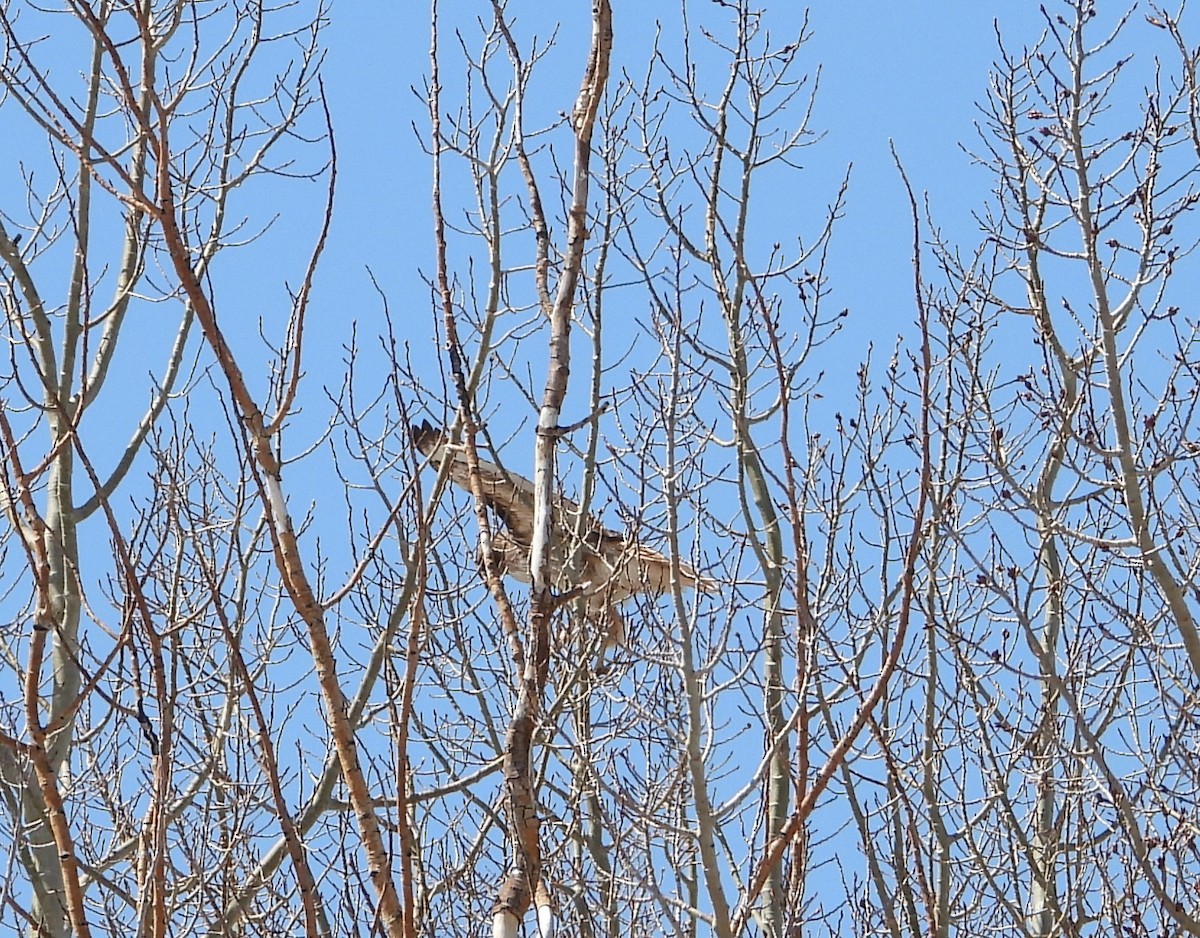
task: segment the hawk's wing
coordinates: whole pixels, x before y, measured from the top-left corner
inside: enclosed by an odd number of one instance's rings
[[[638,593],[664,594],[670,591],[670,559],[661,552],[633,542],[603,526],[598,520],[589,515],[584,536],[584,579],[599,587],[608,582],[610,589],[596,595],[596,603],[620,602]],[[520,554],[529,550],[533,541],[534,488],[530,480],[483,459],[478,462],[483,499],[505,525],[509,536],[497,541],[509,572],[527,582],[527,576],[518,575]],[[411,428],[414,445],[440,468],[448,459],[450,480],[470,492],[470,478],[465,450],[460,446],[446,444],[444,431],[425,423]],[[565,561],[561,552],[571,541],[579,507],[568,499],[557,497],[554,503],[554,541],[559,545],[558,564]],[[695,588],[703,592],[717,592],[717,583],[685,564],[679,564],[681,586]],[[556,569],[551,574],[557,579],[562,571]]]
[[[534,492],[533,483],[521,476],[507,471],[493,463],[479,459],[479,476],[484,502],[495,512],[516,542],[527,547],[533,541]],[[414,444],[439,468],[449,461],[449,479],[469,493],[471,486],[466,451],[459,445],[450,445],[445,442],[445,433],[425,422],[420,426],[413,425],[411,431]]]
[[[642,593],[654,595],[665,595],[671,591],[671,559],[662,552],[641,544],[629,544],[623,540],[618,544],[611,545],[608,561],[614,570],[613,579],[619,593],[627,596]],[[710,577],[701,574],[688,564],[680,562],[678,570],[680,585],[684,588],[693,588],[701,592],[714,593],[718,591],[718,583]]]

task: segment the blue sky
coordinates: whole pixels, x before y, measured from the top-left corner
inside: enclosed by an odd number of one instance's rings
[[[937,220],[953,238],[969,246],[977,239],[971,215],[986,201],[991,181],[959,147],[975,141],[976,102],[986,93],[989,67],[997,54],[995,20],[1012,48],[1033,43],[1045,23],[1036,3],[871,2],[823,2],[809,8],[812,39],[803,55],[809,72],[822,71],[812,127],[827,136],[803,154],[805,170],[777,203],[781,230],[812,228],[811,218],[833,194],[846,166],[854,164],[847,211],[835,237],[832,303],[852,308],[858,325],[886,344],[912,319],[909,215],[907,202],[888,148],[893,140],[917,190],[928,192]],[[314,310],[314,321],[340,342],[346,335],[340,324],[376,314],[380,305],[365,270],[369,266],[392,301],[414,306],[412,339],[429,335],[430,311],[420,274],[430,272],[429,162],[413,132],[428,123],[419,91],[428,68],[428,4],[337,1],[323,39],[328,48],[324,72],[338,143],[340,168],[335,221]],[[569,108],[576,92],[589,24],[586,4],[555,8],[560,25],[545,17],[543,3],[510,3],[525,33],[558,30],[558,45],[538,74],[540,116]],[[310,248],[322,199],[319,189],[260,183],[239,196],[234,206],[252,219],[281,216],[269,240],[283,261],[304,255]],[[616,4],[614,70],[643,75],[656,20],[661,23],[666,51],[677,51],[681,18],[678,3]],[[16,162],[36,159],[43,146],[40,131],[10,111],[0,161],[0,206],[16,215],[24,199]],[[245,300],[275,306],[282,280],[296,281],[296,269],[264,270],[257,253],[227,252],[220,264],[239,281]],[[458,50],[449,26],[458,25],[469,44],[478,36],[472,22],[490,11],[488,3],[443,2],[447,28],[443,40],[447,107],[453,106]],[[81,68],[81,46],[59,43],[67,31],[62,17],[45,19],[52,41],[37,50],[61,78]],[[1138,12],[1121,43],[1147,68],[1156,54],[1172,55],[1166,33],[1148,26]],[[805,10],[800,4],[765,4],[772,34],[782,40],[797,33]],[[689,0],[686,8],[694,24],[718,25],[729,17],[711,0]],[[843,352],[857,360],[864,349],[846,346]],[[1101,10],[1110,19],[1124,4]],[[319,165],[320,156],[309,153],[309,168]]]
[[[804,172],[757,205],[765,228],[791,235],[811,232],[848,166],[854,164],[846,214],[835,233],[830,304],[851,308],[856,336],[837,346],[838,355],[857,363],[871,339],[887,346],[913,320],[910,210],[888,147],[893,140],[917,192],[927,191],[939,225],[968,247],[978,239],[971,215],[986,201],[991,181],[959,147],[975,140],[976,101],[986,92],[989,68],[997,53],[995,19],[1011,47],[1033,43],[1043,29],[1038,3],[827,2],[814,5],[808,14],[812,37],[803,54],[804,69],[821,77],[812,126],[826,138],[802,153]],[[347,338],[349,321],[376,322],[380,307],[367,267],[407,323],[400,335],[419,345],[431,335],[432,310],[422,276],[433,270],[428,162],[414,131],[428,125],[421,91],[429,60],[429,4],[338,1],[323,37],[327,50],[324,73],[338,145],[339,176],[333,233],[321,268],[310,325],[339,347]],[[244,321],[251,339],[261,319],[283,314],[280,286],[297,281],[316,233],[324,186],[262,180],[234,198],[234,210],[257,222],[278,215],[266,248],[280,263],[264,267],[258,250],[224,252],[218,269],[236,283],[244,308],[226,318],[227,328]],[[542,3],[510,3],[520,34],[557,32],[557,45],[537,74],[538,105],[529,122],[537,126],[573,104],[589,30],[588,6],[556,7],[559,24],[545,16]],[[643,76],[656,23],[661,24],[665,52],[678,53],[681,17],[679,4],[616,4],[614,72]],[[0,160],[0,205],[11,212],[24,201],[16,162],[40,158],[41,132],[10,112],[12,122]],[[489,16],[489,3],[443,2],[445,107],[457,106],[460,54],[451,27],[460,28],[468,45],[479,37],[474,19]],[[63,18],[46,19],[51,40],[37,52],[61,76],[79,70],[81,46],[63,43]],[[1148,63],[1159,50],[1169,54],[1166,35],[1135,17],[1122,44]],[[766,4],[768,28],[780,42],[797,34],[806,11],[800,4]],[[693,26],[721,27],[729,13],[709,0],[689,0],[686,7]],[[315,169],[323,158],[317,149],[302,156],[302,164]],[[717,63],[710,78],[719,84],[725,66]],[[319,361],[310,355],[310,374],[320,373]]]
[[[970,249],[980,237],[971,215],[987,202],[993,179],[959,147],[975,143],[976,102],[986,93],[989,67],[997,55],[995,17],[1010,48],[1032,44],[1044,28],[1037,3],[919,2],[827,2],[812,7],[804,63],[821,77],[812,126],[826,138],[802,154],[803,172],[759,203],[761,229],[778,233],[781,241],[812,232],[849,164],[854,166],[844,220],[835,233],[830,304],[852,310],[851,327],[825,352],[847,380],[873,341],[885,359],[898,333],[907,332],[914,318],[911,260],[912,231],[907,198],[889,150],[893,141],[916,190],[928,193],[937,220],[950,238]],[[381,301],[367,272],[373,272],[392,309],[397,338],[410,344],[429,375],[436,375],[437,346],[430,341],[435,314],[423,277],[431,274],[430,164],[413,130],[424,131],[428,117],[419,90],[428,69],[428,4],[334,1],[324,73],[340,157],[335,221],[310,313],[304,406],[286,440],[290,453],[305,450],[324,430],[320,384],[339,382],[352,320],[363,322],[360,342],[377,364]],[[222,254],[217,269],[220,319],[246,361],[267,358],[257,333],[279,342],[289,305],[281,284],[296,285],[317,230],[324,184],[262,180],[234,198],[235,212],[260,222],[278,213],[279,220],[260,245]],[[555,28],[545,9],[563,18],[556,48],[538,72],[530,124],[537,127],[573,105],[586,46],[589,3],[511,2],[521,35]],[[681,42],[679,5],[616,1],[614,76],[643,74],[657,17],[662,22],[664,50],[673,53]],[[347,500],[330,491],[331,477],[306,470],[308,462],[289,474],[289,490],[297,517],[316,501],[316,532],[333,545],[329,580],[339,579]],[[38,129],[12,116],[15,109],[1,112],[8,123],[0,133],[0,210],[16,215],[24,201],[14,161],[45,150]],[[137,309],[137,365],[105,393],[145,400],[150,386],[143,376],[163,358],[155,323],[174,320],[146,303]],[[474,16],[489,17],[490,4],[443,0],[445,108],[456,108],[461,71],[451,25],[460,25],[468,45],[475,43]],[[1121,45],[1148,72],[1156,54],[1172,56],[1168,37],[1137,13]],[[112,407],[90,430],[101,453],[109,441],[123,442],[139,412]],[[772,32],[781,41],[795,34],[803,18],[800,5],[767,3]],[[727,11],[708,0],[693,0],[686,6],[694,26],[723,21]],[[526,435],[504,454],[519,472],[532,448]],[[447,549],[469,557],[475,532],[471,527]],[[1012,354],[1012,372],[1029,366],[1027,345]],[[67,73],[81,66],[64,51],[54,68]],[[303,157],[310,169],[321,165],[319,146]],[[702,80],[719,83],[723,73],[716,67]],[[582,416],[573,401],[566,420]]]
[[[987,196],[990,179],[960,150],[959,141],[974,142],[975,103],[986,90],[989,67],[996,55],[995,18],[1012,46],[1033,42],[1044,24],[1036,3],[826,2],[810,7],[809,21],[813,36],[805,56],[810,70],[822,69],[813,125],[827,137],[804,154],[803,198],[816,208],[831,196],[848,164],[854,164],[848,210],[836,239],[835,255],[847,276],[835,277],[836,302],[862,311],[885,343],[912,317],[909,208],[888,147],[893,140],[917,190],[928,190],[940,222],[969,240],[974,232],[970,214]],[[412,123],[425,124],[423,105],[408,89],[420,84],[428,66],[428,17],[427,4],[337,3],[326,39],[329,44],[326,78],[337,128],[342,181],[332,251],[323,275],[370,304],[361,267],[369,264],[384,284],[410,290],[417,261],[429,267],[428,162],[414,138]],[[678,4],[615,4],[615,61],[635,75],[642,74],[656,17],[662,24],[668,50],[677,41],[680,19]],[[586,5],[580,4],[577,17],[560,11],[559,55],[549,58],[539,86],[543,92],[561,80],[561,109],[569,108],[577,88],[587,28]],[[800,4],[765,4],[773,35],[782,40],[798,30],[803,8]],[[688,10],[695,21],[716,20],[722,11],[711,3],[691,0]],[[459,9],[479,16],[487,5],[444,3],[444,13],[451,16]],[[527,21],[538,4],[512,4],[519,25]],[[451,39],[442,39],[449,74],[458,51]],[[1136,31],[1148,40],[1166,37],[1142,27]]]

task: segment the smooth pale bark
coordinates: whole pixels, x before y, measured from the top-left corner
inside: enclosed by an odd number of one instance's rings
[[[522,920],[531,902],[536,903],[539,932],[547,936],[554,931],[554,903],[549,886],[543,880],[536,784],[532,772],[531,755],[541,714],[549,660],[550,624],[556,601],[551,589],[554,579],[550,564],[555,475],[555,454],[570,371],[571,322],[588,233],[588,199],[593,135],[598,109],[607,82],[613,39],[612,12],[609,0],[599,0],[593,7],[591,46],[579,94],[571,118],[575,136],[574,167],[562,271],[550,310],[549,362],[537,427],[534,464],[534,536],[531,547],[530,572],[532,581],[528,655],[519,683],[516,706],[504,744],[505,810],[513,852],[512,868],[501,887],[492,918],[495,934],[507,934],[514,920]]]

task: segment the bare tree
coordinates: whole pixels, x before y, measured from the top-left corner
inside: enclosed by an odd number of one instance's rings
[[[539,793],[541,816],[556,819],[553,841],[578,844],[546,883],[575,896],[566,927],[587,934],[692,932],[704,921],[717,935],[741,934],[755,921],[779,936],[803,920],[808,859],[802,836],[831,779],[883,699],[907,637],[926,508],[924,397],[918,387],[911,402],[877,408],[865,369],[859,391],[865,438],[834,445],[796,441],[808,407],[819,395],[808,357],[835,333],[844,316],[826,312],[826,255],[844,191],[834,193],[813,235],[796,232],[794,250],[760,249],[751,239],[752,180],[794,171],[795,152],[810,141],[811,82],[797,72],[807,33],[776,47],[748,6],[736,6],[729,31],[727,80],[712,100],[697,82],[689,48],[675,67],[671,50],[657,48],[645,79],[620,81],[603,116],[601,195],[592,208],[580,203],[578,179],[529,141],[552,139],[555,127],[531,131],[532,68],[549,50],[522,44],[500,6],[465,66],[471,98],[447,127],[435,113],[433,149],[443,158],[462,156],[474,189],[471,214],[490,288],[477,298],[439,268],[437,287],[449,352],[449,384],[493,439],[521,431],[510,405],[491,403],[500,385],[518,385],[498,400],[527,399],[527,424],[533,424],[538,391],[517,365],[544,334],[554,383],[565,379],[553,312],[576,263],[583,292],[575,321],[588,332],[591,374],[576,431],[590,434],[576,449],[582,517],[603,497],[625,512],[635,533],[659,529],[669,558],[714,573],[723,584],[719,605],[684,591],[681,575],[666,606],[642,605],[627,645],[602,677],[579,670],[600,641],[581,614],[567,614],[549,665],[553,683],[534,742],[545,752],[538,782],[506,768],[506,788]],[[527,633],[492,562],[494,532],[481,477],[472,485],[480,555],[518,676],[543,665],[527,661],[543,634],[534,579]],[[840,569],[845,517],[857,511],[878,518],[885,553],[872,615],[853,626],[843,610],[860,596],[851,568]],[[614,368],[607,342],[615,286],[632,278],[640,290],[645,338]],[[760,752],[738,772],[725,767],[745,749],[745,703],[756,687]],[[704,528],[738,545],[718,566],[693,553]],[[832,520],[819,545],[811,544],[807,518],[817,492],[825,488]],[[556,192],[567,242],[553,253],[546,192]],[[897,448],[909,470],[895,480],[871,474]],[[667,146],[676,124],[702,127],[693,145]],[[519,883],[535,850],[532,837],[514,847]],[[574,241],[579,212],[591,215],[589,249]],[[489,713],[514,707],[518,722],[526,711],[518,698],[486,705]],[[811,722],[823,699],[837,721],[827,728]],[[497,910],[519,919],[525,900],[502,898]],[[740,506],[733,520],[714,513],[709,501]],[[755,832],[739,849],[728,838],[735,827]],[[486,385],[464,363],[489,361]],[[528,307],[529,325],[500,325]],[[539,416],[534,471],[547,429]],[[512,735],[490,758],[511,759]],[[547,870],[545,820],[536,847]],[[522,469],[499,451],[487,461]],[[559,271],[559,291],[547,287],[548,270]],[[828,615],[831,627],[819,636],[814,624]],[[628,744],[649,741],[635,759]],[[467,433],[469,460],[480,460]],[[725,348],[711,344],[715,325]],[[588,550],[580,527],[577,552]]]
[[[219,890],[203,847],[211,838],[188,833],[210,809],[229,830],[223,864],[253,863],[255,819],[242,813],[247,799],[275,816],[292,865],[299,906],[279,894],[262,912],[302,920],[309,935],[329,931],[296,817],[297,778],[280,765],[269,709],[280,703],[265,667],[279,638],[266,620],[266,659],[248,660],[246,628],[259,618],[245,602],[276,592],[306,625],[340,776],[351,795],[384,926],[398,935],[399,902],[358,757],[351,711],[342,693],[325,622],[286,508],[278,436],[297,399],[305,311],[330,217],[328,205],[296,293],[274,376],[264,384],[276,412],[266,419],[216,316],[210,276],[221,250],[247,234],[228,220],[233,195],[257,177],[287,172],[294,155],[281,153],[321,100],[317,86],[319,9],[310,23],[275,22],[264,8],[209,10],[193,4],[80,5],[64,10],[92,52],[83,90],[55,87],[39,60],[40,44],[23,38],[16,10],[4,9],[5,86],[10,102],[47,135],[55,177],[45,193],[28,180],[36,211],[2,234],[12,369],[2,424],[7,453],[6,504],[34,592],[8,659],[24,688],[23,733],[10,720],[3,766],[12,833],[32,895],[21,913],[35,933],[87,935],[98,915],[116,931],[166,934],[206,907],[228,923],[247,914],[233,876]],[[144,356],[145,337],[127,335],[155,305],[179,312],[144,412],[132,415],[123,451],[108,443],[121,426],[106,402],[120,376]],[[184,430],[208,380],[185,372],[206,346],[226,385],[215,399],[228,408],[226,441],[213,447]],[[128,474],[137,464],[154,466],[155,480],[130,518],[117,504],[117,491],[137,491]],[[112,564],[94,564],[79,529],[94,514],[108,531],[87,536],[111,543]],[[113,210],[123,216],[124,238],[110,265],[107,246]],[[270,63],[271,42],[294,42],[298,56]],[[243,793],[234,763],[256,766]],[[51,279],[65,263],[67,288],[55,294]],[[274,574],[257,562],[264,545],[274,556]],[[187,475],[192,465],[211,492]],[[216,467],[233,460],[233,475]]]
[[[1041,42],[1015,52],[1002,44],[991,82],[976,158],[995,177],[995,201],[980,215],[984,241],[970,254],[938,242],[939,275],[925,286],[940,314],[938,509],[923,605],[931,630],[901,695],[924,705],[893,709],[874,733],[883,758],[880,797],[867,795],[864,781],[845,776],[868,852],[878,911],[861,930],[902,934],[1003,930],[1040,935],[1197,933],[1196,909],[1185,884],[1195,869],[1178,848],[1191,839],[1195,767],[1183,741],[1193,735],[1197,637],[1193,612],[1195,567],[1188,493],[1194,482],[1194,327],[1173,280],[1195,240],[1187,231],[1195,201],[1196,152],[1188,132],[1197,101],[1189,78],[1195,57],[1179,41],[1178,20],[1168,12],[1104,22],[1096,5],[1082,1],[1047,13]],[[1124,49],[1136,30],[1158,42],[1165,61],[1175,37],[1182,69],[1136,61]]]
[[[895,161],[913,232],[910,326],[861,344],[838,297],[837,222],[849,209],[850,175],[828,192],[810,187],[798,159],[838,159],[819,144],[819,73],[807,19],[777,10],[783,34],[747,1],[680,5],[677,24],[638,46],[605,0],[560,37],[518,1],[433,6],[421,142],[433,174],[426,319],[386,292],[351,325],[328,314],[321,295],[338,176],[337,119],[320,82],[325,5],[69,2],[53,14],[16,0],[0,5],[0,116],[19,132],[26,203],[0,205],[0,261],[9,353],[0,393],[4,515],[0,684],[0,846],[7,847],[0,922],[33,934],[717,934],[1196,934],[1196,545],[1196,334],[1184,284],[1200,148],[1196,55],[1175,12],[1111,20],[1085,0],[1050,8],[1039,44],[1000,46],[973,155],[995,186],[976,244],[956,245],[913,190],[931,174]],[[308,252],[277,250],[276,205],[290,228],[308,231]],[[313,329],[343,342],[341,358],[313,353]],[[782,191],[797,203],[784,225],[763,210]],[[1157,47],[1153,68],[1123,50]]]

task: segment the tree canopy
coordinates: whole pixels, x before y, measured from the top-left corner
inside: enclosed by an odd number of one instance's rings
[[[819,17],[732,0],[629,11],[604,0],[553,14],[526,0],[431,5],[390,47],[428,56],[411,72],[417,120],[407,127],[394,60],[343,105],[325,86],[342,10],[320,3],[0,0],[0,279],[8,352],[0,377],[0,830],[0,924],[33,935],[892,935],[1200,935],[1198,474],[1200,453],[1194,211],[1200,201],[1200,47],[1183,11],[1060,0],[1042,9],[1030,35],[997,21],[992,64],[978,63],[976,123],[961,127],[962,157],[988,188],[968,205],[927,152],[887,152],[901,215],[856,196],[855,156],[827,140]],[[340,227],[344,198],[398,205],[407,243],[380,269],[349,252],[395,233]],[[365,168],[338,130],[348,122],[416,155]],[[878,269],[903,262],[909,283],[872,310],[846,302]],[[903,240],[849,242],[863,220]]]

